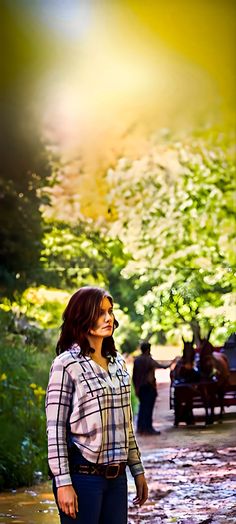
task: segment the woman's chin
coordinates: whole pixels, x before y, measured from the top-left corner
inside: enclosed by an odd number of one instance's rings
[[[104,337],[108,337],[112,335],[113,329],[111,328],[107,329],[104,329],[103,331],[103,335]]]

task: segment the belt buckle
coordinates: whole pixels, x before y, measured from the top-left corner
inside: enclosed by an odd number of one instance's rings
[[[105,478],[108,479],[114,479],[118,477],[120,470],[120,464],[109,464],[111,465],[107,465],[106,469]],[[114,474],[110,473],[109,474],[109,470],[115,469],[115,473]]]

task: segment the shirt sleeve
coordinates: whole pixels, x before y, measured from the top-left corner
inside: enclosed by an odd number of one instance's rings
[[[144,473],[144,468],[141,459],[141,454],[135,438],[133,424],[133,417],[131,404],[131,400],[130,399],[130,404],[129,411],[130,409],[129,424],[129,440],[128,461],[128,465],[130,469],[130,471],[133,477],[137,476],[136,475]],[[125,360],[123,364],[127,372],[127,370]]]
[[[143,474],[144,472],[144,468],[141,459],[141,455],[136,440],[134,433],[133,424],[133,418],[131,406],[130,407],[130,417],[129,438],[129,442],[128,461],[128,465],[130,469],[130,471],[133,477],[134,477],[139,474]]]
[[[51,368],[46,398],[46,412],[47,424],[48,446],[48,461],[51,472],[55,478],[56,487],[72,484],[69,468],[67,441],[67,423],[71,406],[73,390],[73,381],[60,360],[56,358]]]
[[[152,357],[152,364],[153,368],[158,369],[168,369],[166,368],[170,366],[168,366],[160,364],[156,359],[155,361]]]

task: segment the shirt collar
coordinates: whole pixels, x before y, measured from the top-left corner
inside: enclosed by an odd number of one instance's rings
[[[71,348],[72,351],[77,353],[79,357],[83,357],[80,346],[76,343],[74,343]],[[108,361],[109,359],[109,364],[115,364],[116,360],[115,356],[108,354],[107,357]],[[86,359],[91,359],[91,356],[87,355],[86,354]]]

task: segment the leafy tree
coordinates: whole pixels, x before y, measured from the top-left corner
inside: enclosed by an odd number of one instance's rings
[[[40,207],[42,200],[38,193],[49,173],[49,166],[47,157],[36,133],[29,133],[26,138],[17,125],[13,126],[12,122],[5,120],[4,133],[1,142],[1,162],[0,181],[1,203],[0,219],[1,223],[0,236],[0,261],[1,291],[2,295],[11,294],[17,289],[23,289],[33,282],[37,281],[37,273],[39,269],[39,262],[42,245],[43,228]]]
[[[79,286],[87,284],[96,284],[115,287],[121,270],[124,266],[128,257],[124,255],[122,244],[119,239],[113,239],[107,235],[106,228],[98,225],[90,220],[83,219],[75,225],[69,225],[65,222],[53,220],[48,220],[45,226],[44,245],[41,256],[41,261],[44,265],[44,267],[49,273],[49,279],[52,284],[59,287],[72,289]]]
[[[37,281],[37,274],[43,234],[42,221],[40,207],[43,198],[40,189],[47,184],[50,171],[47,152],[41,139],[39,120],[34,107],[38,74],[42,67],[42,62],[39,55],[43,53],[39,38],[35,38],[35,33],[26,25],[22,25],[17,6],[10,5],[7,1],[3,0],[0,5],[1,17],[1,43],[3,48],[1,67],[0,101],[1,123],[0,152],[0,204],[0,294],[5,295],[12,295],[14,291],[23,289],[30,283]]]
[[[136,312],[144,317],[143,334],[147,337],[162,330],[171,333],[181,324],[190,325],[197,342],[203,331],[215,323],[222,324],[226,323],[226,314],[222,315],[222,307],[230,305],[235,284],[233,273],[235,261],[233,242],[235,227],[233,216],[233,199],[235,168],[229,154],[223,147],[210,145],[200,139],[196,139],[189,143],[179,143],[159,145],[153,144],[147,155],[133,162],[124,158],[120,159],[116,169],[108,171],[108,180],[110,184],[110,206],[114,221],[110,231],[125,243],[127,253],[133,253],[122,272],[123,276],[134,280],[136,292]],[[221,308],[221,315],[217,315],[217,308]],[[228,322],[228,329],[232,328],[232,323]]]

